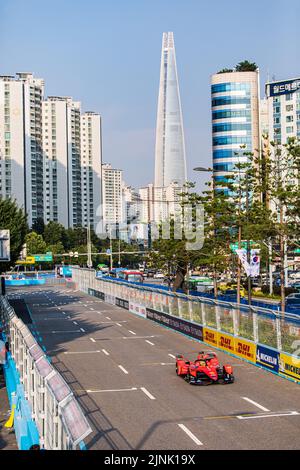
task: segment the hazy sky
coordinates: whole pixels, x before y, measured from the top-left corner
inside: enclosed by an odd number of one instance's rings
[[[193,172],[193,167],[200,165],[211,166],[210,75],[224,67],[230,67],[245,59],[256,62],[261,70],[261,90],[268,74],[278,80],[300,76],[300,41],[299,36],[300,0],[250,0],[50,0],[0,0],[0,74],[13,74],[20,71],[33,71],[37,77],[45,78],[45,94],[69,96],[82,102],[82,110],[93,110],[101,113],[103,120],[103,159],[124,170],[124,179],[129,185],[141,186],[154,181],[154,156],[156,113],[159,79],[162,34],[165,30],[174,32],[178,72],[183,114],[189,180],[198,182],[200,188],[208,175]]]

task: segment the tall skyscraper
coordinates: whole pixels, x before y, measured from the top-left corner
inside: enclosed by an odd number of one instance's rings
[[[186,181],[186,165],[185,148],[183,126],[178,80],[173,32],[163,33],[161,60],[160,79],[157,118],[155,154],[155,187],[162,187],[168,186],[173,182],[177,182],[181,187]]]
[[[28,215],[28,222],[30,226],[39,218],[43,218],[43,165],[42,142],[42,102],[44,90],[44,81],[38,78],[34,78],[32,73],[17,73],[17,77],[11,76],[0,76],[0,197],[16,199],[18,205],[24,208]]]
[[[211,84],[212,106],[212,137],[214,178],[216,182],[225,180],[225,175],[234,170],[237,163],[246,163],[249,157],[243,156],[244,152],[255,152],[260,146],[259,105],[259,72],[257,71],[234,72],[218,73],[212,76]],[[245,145],[244,149],[240,148]]]

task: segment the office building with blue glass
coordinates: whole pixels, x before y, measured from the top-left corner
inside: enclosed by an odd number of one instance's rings
[[[214,178],[215,182],[226,181],[225,177],[228,173],[236,170],[236,164],[246,162],[248,157],[243,155],[244,152],[257,152],[260,146],[259,111],[259,70],[248,72],[232,72],[218,73],[213,75],[211,81],[212,117],[212,145]]]

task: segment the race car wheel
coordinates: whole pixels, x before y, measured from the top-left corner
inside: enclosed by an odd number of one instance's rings
[[[179,375],[178,368],[176,365],[176,375]]]

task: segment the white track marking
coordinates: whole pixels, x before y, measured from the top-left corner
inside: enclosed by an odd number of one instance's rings
[[[106,319],[111,320],[111,318],[107,316],[106,315]]]
[[[246,397],[240,397],[242,398],[262,410],[267,412],[270,411],[270,410],[254,401]]]
[[[114,392],[121,392],[130,391],[134,391],[139,390],[135,387],[131,387],[133,388],[125,389],[117,389],[101,390],[86,390],[87,393],[97,393]]]
[[[79,330],[54,330],[56,331],[51,331],[52,334],[56,334],[71,333],[78,333],[81,331]]]
[[[122,365],[118,365],[119,368],[126,374],[128,374],[128,372]]]
[[[84,332],[86,331],[82,328],[79,329],[83,332]]]
[[[154,343],[150,342],[152,341],[146,340],[144,341],[153,346],[154,346]]]
[[[168,356],[175,359],[176,357],[177,356],[173,356],[175,355],[169,353]]]
[[[141,388],[141,389],[146,396],[152,400],[155,400],[156,399],[146,388],[142,387]]]
[[[104,349],[102,349],[102,351],[105,355],[109,356],[109,353]]]
[[[96,351],[76,351],[64,352],[64,354],[69,354],[67,355],[76,354],[90,354],[99,353],[102,351],[98,350],[94,350]]]
[[[275,417],[290,416],[296,416],[300,414],[299,412],[295,411],[292,411],[283,413],[278,412],[274,412],[270,414],[261,414],[249,416],[236,416],[236,418],[241,420],[250,419],[269,418]]]
[[[91,341],[95,343],[97,341],[93,338],[90,338]]]
[[[136,333],[131,330],[128,330],[131,334],[136,335]]]
[[[72,322],[76,325],[79,324],[75,321]]]
[[[125,336],[121,338],[124,339],[139,339],[152,338],[157,337],[162,335],[150,335],[148,336]]]
[[[119,323],[117,323],[115,324],[121,327],[122,325]]]
[[[179,427],[193,440],[196,444],[197,445],[203,445],[203,443],[189,430],[186,426],[182,424],[178,424]]]

